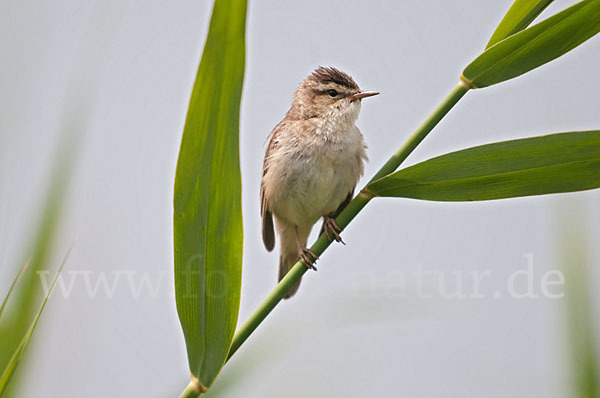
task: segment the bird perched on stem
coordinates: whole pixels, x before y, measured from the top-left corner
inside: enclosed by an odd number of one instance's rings
[[[279,281],[280,281],[299,259],[308,267],[313,269],[317,257],[306,245],[309,234],[313,226],[320,218],[324,218],[322,230],[330,240],[334,239],[343,243],[339,234],[340,230],[334,219],[352,199],[355,186],[363,173],[364,163],[367,159],[365,142],[361,133],[355,124],[361,107],[361,99],[379,94],[373,91],[363,92],[349,75],[333,67],[319,67],[300,84],[295,93],[291,107],[282,121],[276,125],[269,137],[264,160],[260,194],[261,198],[262,236],[266,248],[270,252],[274,247],[275,241],[273,216],[280,243]],[[299,282],[287,292],[285,298],[291,297],[299,287]]]

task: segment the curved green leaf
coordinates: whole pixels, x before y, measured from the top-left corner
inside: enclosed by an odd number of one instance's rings
[[[174,193],[174,242],[175,284],[177,308],[186,343],[190,370],[198,388],[202,390],[210,386],[225,362],[235,330],[240,300],[242,253],[241,181],[239,159],[239,114],[244,73],[246,0],[216,0],[214,6],[207,39],[191,97],[177,165]]]
[[[592,37],[600,31],[600,0],[584,0],[539,23],[509,37],[486,50],[464,69],[462,79],[475,88],[485,87],[511,79],[538,67],[566,53]]]
[[[488,48],[500,41],[526,28],[553,0],[515,0],[515,1],[505,15],[495,30],[485,48]]]
[[[479,201],[593,189],[600,187],[600,131],[561,133],[538,137],[495,143],[471,148],[443,155],[406,168],[378,180],[369,185],[368,189],[378,196],[402,197],[438,201]]]

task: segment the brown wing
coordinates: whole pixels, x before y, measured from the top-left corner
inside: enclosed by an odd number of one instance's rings
[[[281,124],[281,123],[274,128],[269,137],[269,143],[268,143],[263,164],[263,179],[261,182],[260,196],[262,225],[262,236],[265,247],[269,252],[273,250],[275,243],[275,238],[272,212],[268,209],[264,189],[264,176],[267,174],[269,166],[269,157],[271,152],[278,144],[276,137]]]
[[[345,208],[351,201],[353,199],[354,193],[355,188],[353,188],[344,200],[340,204],[336,210],[336,211],[328,215],[329,217],[336,218]],[[324,230],[325,223],[323,222],[319,235],[323,234]]]

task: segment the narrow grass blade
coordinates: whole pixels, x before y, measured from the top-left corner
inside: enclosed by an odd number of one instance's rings
[[[26,331],[8,362],[5,366],[0,377],[0,396],[2,396],[26,349],[32,337],[34,331],[37,325],[41,315],[60,275],[69,256],[72,250],[73,246],[71,246],[65,255],[61,264],[52,282],[32,323]]]
[[[485,87],[511,79],[538,67],[563,55],[595,35],[600,31],[600,0],[584,0],[539,23],[509,37],[486,50],[464,69],[462,79],[473,88]]]
[[[515,0],[515,1],[505,15],[495,30],[485,48],[488,48],[500,41],[524,29],[531,24],[536,17],[549,5],[551,4],[553,0]]]
[[[174,239],[175,285],[177,308],[185,339],[194,388],[201,392],[210,386],[224,364],[233,338],[238,315],[241,285],[242,245],[241,179],[239,160],[239,114],[244,73],[246,0],[216,0],[214,6],[207,39],[191,97],[177,165],[174,194]]]
[[[402,197],[438,201],[479,201],[593,189],[600,187],[600,131],[587,131],[585,132],[559,133],[545,136],[488,144],[443,155],[398,171],[369,185],[368,190],[379,196]]]
[[[14,289],[23,275],[27,269],[30,263],[30,258],[28,258],[22,266],[16,276],[12,283],[6,296],[0,308],[0,320],[1,318],[3,313],[5,309],[7,303]]]

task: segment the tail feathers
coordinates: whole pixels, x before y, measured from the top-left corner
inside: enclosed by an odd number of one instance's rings
[[[282,253],[280,257],[279,272],[279,281],[281,281],[284,277],[295,264],[298,260],[298,255],[297,251],[292,252],[294,253],[284,254]],[[300,285],[301,280],[298,280],[298,282],[292,286],[288,291],[284,297],[285,300],[293,296],[297,291]]]
[[[280,247],[279,281],[281,281],[298,260],[299,259],[298,246],[305,247],[312,225],[312,224],[296,226],[287,222],[281,220],[276,217],[275,219],[279,235]],[[298,289],[300,284],[299,280],[295,285],[291,287],[284,297],[285,299],[292,297]]]

